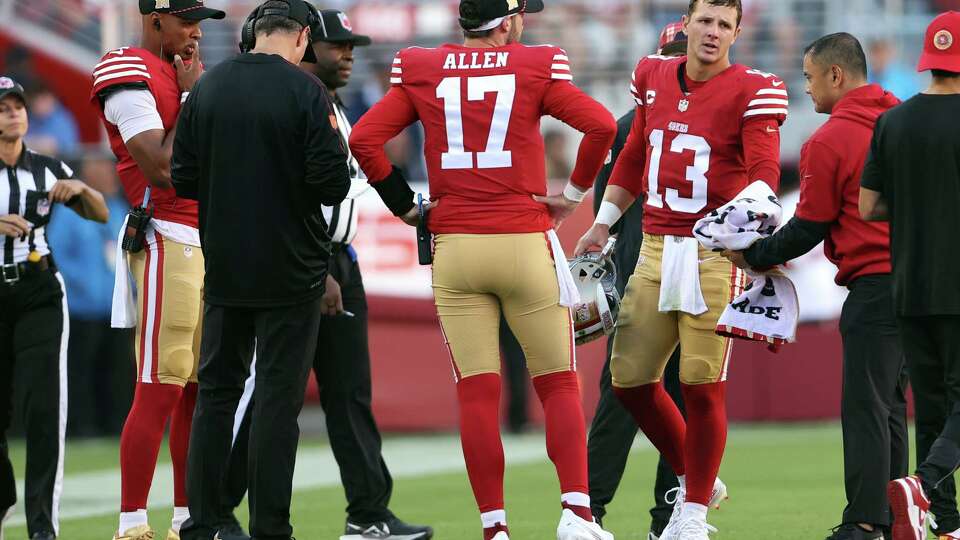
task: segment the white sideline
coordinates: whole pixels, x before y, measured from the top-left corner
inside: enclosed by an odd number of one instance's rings
[[[452,435],[387,438],[383,444],[384,457],[394,478],[414,477],[460,471],[464,468],[459,438]],[[60,522],[118,513],[120,494],[120,469],[110,469],[102,471],[65,475],[60,516]],[[295,491],[340,485],[339,471],[329,447],[310,447],[299,452],[294,480]],[[504,435],[503,440],[507,465],[519,465],[547,461],[543,432],[517,436]],[[148,506],[158,509],[172,507],[172,469],[168,463],[157,466]],[[23,526],[25,522],[22,505],[18,503],[15,513],[6,523],[7,527]],[[650,448],[649,442],[638,436],[634,448]],[[17,481],[18,502],[23,502],[23,482]],[[66,456],[68,466],[70,456]]]

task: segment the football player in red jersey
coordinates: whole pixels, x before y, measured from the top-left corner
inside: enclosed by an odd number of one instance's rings
[[[611,227],[640,194],[644,195],[643,244],[636,269],[628,284],[619,317],[611,362],[614,391],[677,474],[681,485],[674,513],[660,540],[704,540],[713,529],[706,522],[707,508],[725,497],[726,487],[716,479],[726,440],[725,382],[732,341],[715,333],[716,322],[726,305],[743,287],[743,273],[725,259],[698,246],[691,230],[698,219],[731,199],[752,182],[762,180],[776,190],[779,182],[779,128],[789,112],[786,84],[774,75],[731,63],[728,52],[739,34],[742,11],[741,0],[691,0],[683,22],[688,38],[687,56],[676,58],[652,56],[641,59],[632,77],[631,92],[638,108],[630,134],[613,172],[595,223],[578,244],[576,254],[605,245]],[[680,378],[687,411],[687,422],[660,383],[664,366],[679,341],[681,350]]]
[[[562,49],[551,46],[525,46],[519,43],[525,14],[543,10],[542,0],[463,0],[460,4],[460,21],[466,39],[464,45],[446,44],[434,49],[413,47],[400,51],[393,61],[390,92],[360,120],[352,132],[350,146],[373,185],[392,212],[412,224],[418,220],[412,192],[399,170],[391,167],[382,145],[410,124],[420,119],[425,129],[425,150],[432,204],[427,225],[435,235],[433,277],[436,307],[451,355],[460,408],[461,439],[468,473],[480,511],[484,540],[506,540],[509,535],[503,499],[504,459],[498,420],[501,384],[498,333],[501,311],[523,347],[535,389],[544,407],[548,455],[554,462],[560,482],[562,511],[557,536],[562,540],[613,538],[594,522],[589,503],[584,421],[575,369],[574,346],[569,308],[577,296],[553,227],[575,209],[601,167],[616,133],[612,114],[573,85],[569,59]],[[575,170],[563,194],[546,197],[544,150],[539,118],[551,114],[584,133]]]
[[[203,71],[199,55],[200,21],[207,18],[222,19],[225,13],[204,6],[202,0],[140,0],[142,28],[141,47],[126,47],[107,53],[94,68],[91,100],[98,108],[118,162],[117,168],[129,204],[134,208],[148,203],[154,213],[145,231],[144,249],[127,254],[127,262],[137,284],[138,297],[135,311],[127,293],[127,273],[118,268],[118,287],[115,291],[114,326],[135,326],[138,371],[134,401],[123,429],[120,445],[121,512],[115,540],[149,540],[155,536],[147,521],[147,500],[166,423],[170,421],[169,444],[174,473],[174,518],[166,539],[179,540],[179,527],[188,516],[185,481],[186,455],[195,400],[201,313],[201,292],[204,264],[199,240],[197,202],[178,198],[170,182],[170,161],[179,107]]]

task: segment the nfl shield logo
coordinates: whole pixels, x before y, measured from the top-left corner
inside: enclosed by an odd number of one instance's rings
[[[353,31],[352,25],[346,14],[342,13],[337,13],[337,15],[344,29],[345,29],[351,32]]]
[[[49,215],[51,206],[50,202],[48,198],[44,197],[37,201],[37,214],[41,217],[45,217]]]
[[[679,102],[678,106],[678,110],[681,112],[685,112],[688,110],[689,106],[689,101],[685,99],[684,99]]]

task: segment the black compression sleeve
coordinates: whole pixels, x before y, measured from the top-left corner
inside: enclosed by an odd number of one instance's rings
[[[764,268],[779,265],[807,253],[827,237],[831,223],[814,222],[793,217],[788,223],[773,235],[755,242],[751,247],[744,251],[744,256],[747,262],[754,268]]]
[[[377,192],[388,208],[395,216],[403,216],[412,209],[415,205],[413,201],[415,195],[399,168],[394,166],[390,175],[382,181],[376,182],[371,182],[371,184]]]

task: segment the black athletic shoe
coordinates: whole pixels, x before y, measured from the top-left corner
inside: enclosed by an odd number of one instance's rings
[[[235,516],[232,512],[226,521],[220,526],[219,531],[221,535],[230,536],[237,536],[241,537],[248,536]]]
[[[250,536],[244,535],[238,535],[226,534],[222,532],[217,532],[212,540],[252,540]]]
[[[56,536],[54,533],[47,531],[37,532],[31,536],[31,540],[56,540]]]
[[[432,527],[407,524],[398,518],[394,517],[384,521],[369,523],[358,523],[347,521],[344,534],[339,540],[428,540],[433,536]]]
[[[873,531],[867,531],[856,525],[851,523],[845,523],[834,528],[831,535],[826,538],[826,540],[886,540],[882,530],[878,528]]]

